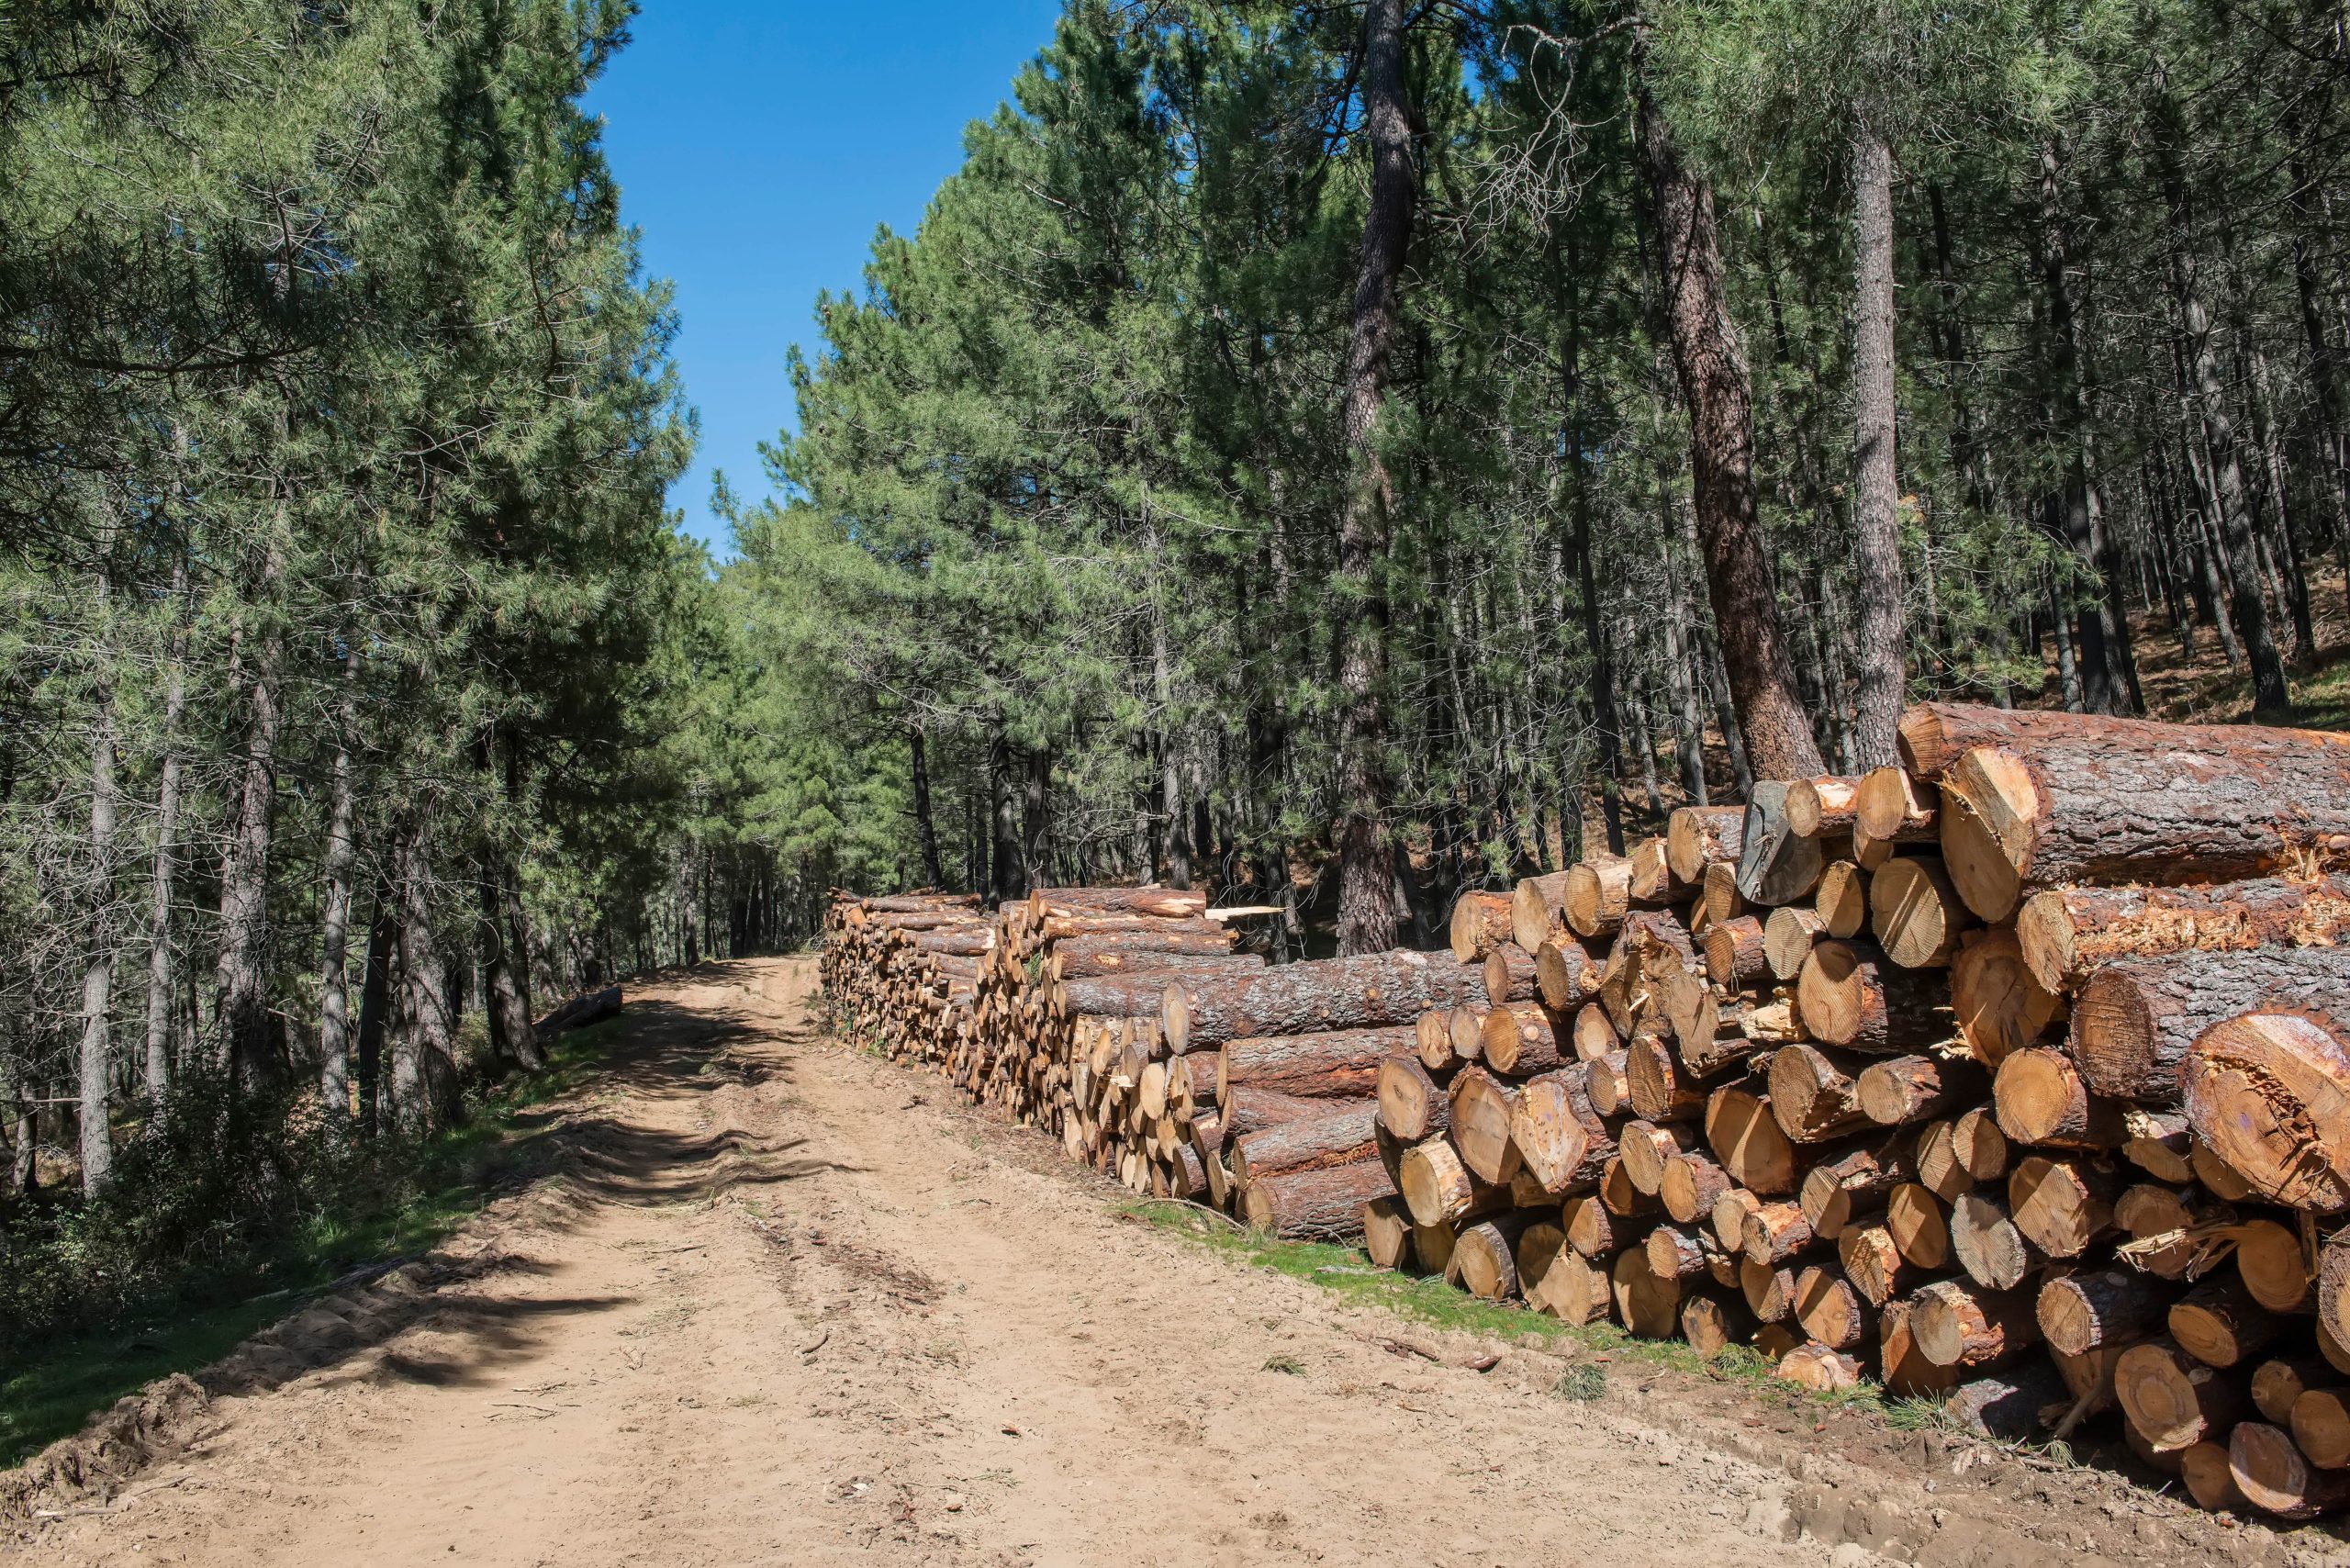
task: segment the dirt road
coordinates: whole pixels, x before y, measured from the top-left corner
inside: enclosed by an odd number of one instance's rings
[[[631,1034],[611,1074],[549,1114],[551,1179],[498,1205],[430,1268],[319,1305],[227,1371],[256,1388],[176,1417],[186,1447],[151,1464],[106,1505],[42,1523],[15,1547],[44,1562],[606,1564],[788,1562],[1235,1564],[1262,1562],[1723,1564],[2162,1561],[2210,1549],[2205,1524],[2100,1482],[2022,1469],[1993,1485],[1958,1477],[1939,1439],[1877,1434],[1873,1467],[1821,1458],[1852,1434],[1759,1408],[1750,1396],[1623,1361],[1595,1404],[1559,1398],[1560,1358],[1513,1345],[1485,1372],[1394,1354],[1395,1321],[1344,1308],[1310,1285],[1241,1267],[1115,1213],[1113,1190],[1063,1163],[1055,1146],[954,1103],[943,1085],[842,1048],[809,1019],[810,960],[720,964],[631,996]],[[2235,1531],[2233,1561],[2301,1554]]]

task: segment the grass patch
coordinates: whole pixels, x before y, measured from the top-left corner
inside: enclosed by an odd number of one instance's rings
[[[621,1020],[609,1020],[559,1036],[545,1072],[498,1086],[475,1099],[468,1121],[419,1145],[375,1191],[376,1199],[344,1213],[319,1215],[242,1267],[192,1275],[156,1291],[100,1329],[47,1338],[0,1368],[0,1466],[14,1465],[152,1380],[207,1365],[358,1267],[431,1249],[502,1191],[542,1172],[538,1146],[556,1124],[526,1120],[532,1111],[589,1082],[619,1037]]]
[[[1517,1339],[1535,1335],[1548,1350],[1590,1357],[1564,1375],[1555,1392],[1565,1398],[1587,1401],[1602,1397],[1607,1375],[1600,1362],[1644,1364],[1748,1386],[1758,1398],[1818,1417],[1843,1409],[1873,1414],[1904,1428],[1930,1426],[1941,1418],[1935,1401],[1894,1399],[1872,1383],[1833,1394],[1811,1391],[1773,1377],[1774,1362],[1745,1347],[1732,1347],[1708,1361],[1683,1341],[1638,1338],[1614,1325],[1575,1326],[1517,1305],[1480,1300],[1434,1276],[1416,1276],[1372,1267],[1360,1249],[1281,1240],[1235,1227],[1221,1216],[1189,1204],[1137,1199],[1119,1205],[1121,1213],[1248,1267],[1264,1269],[1313,1284],[1354,1305],[1380,1310],[1438,1330]]]

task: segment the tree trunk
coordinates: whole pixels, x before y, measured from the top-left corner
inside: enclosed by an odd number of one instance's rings
[[[1806,715],[1794,694],[1795,678],[1779,624],[1754,491],[1751,391],[1744,355],[1726,302],[1711,188],[1685,165],[1662,112],[1644,85],[1639,98],[1639,119],[1660,249],[1658,263],[1676,372],[1691,418],[1695,521],[1706,561],[1707,585],[1740,722],[1754,770],[1762,778],[1793,778],[1827,773]]]
[[[1896,456],[1895,292],[1891,151],[1863,110],[1853,134],[1856,234],[1854,395],[1857,424],[1853,526],[1861,613],[1858,683],[1852,759],[1858,769],[1873,768],[1892,762],[1905,686],[1904,596]]]
[[[172,596],[175,622],[169,655],[158,786],[156,833],[150,906],[144,1085],[151,1105],[160,1106],[168,1090],[172,993],[175,985],[173,908],[182,768],[179,734],[185,709],[186,644],[187,564],[184,551],[174,556]]]
[[[1404,69],[1405,0],[1368,0],[1359,73],[1372,167],[1371,202],[1362,230],[1343,391],[1343,429],[1348,451],[1348,487],[1339,532],[1340,638],[1338,947],[1346,955],[1378,952],[1394,945],[1400,916],[1385,815],[1390,787],[1385,758],[1386,645],[1389,612],[1385,577],[1392,523],[1393,485],[1378,449],[1400,282],[1417,198]]]
[[[114,693],[104,671],[92,721],[89,836],[89,910],[85,935],[90,946],[84,979],[79,1059],[80,1172],[85,1199],[95,1199],[111,1178],[112,1146],[108,1106],[112,1062],[110,1019],[115,958],[112,901],[118,813]],[[106,614],[106,590],[102,578],[96,594],[99,615]]]
[[[458,1090],[448,977],[433,926],[429,820],[420,808],[405,826],[400,842],[396,886],[400,986],[392,1089],[396,1126],[406,1136],[418,1137],[446,1125],[453,1118]]]
[[[268,867],[275,805],[282,642],[274,629],[264,636],[247,699],[242,767],[235,796],[221,874],[220,948],[218,969],[218,1008],[223,1059],[238,1081],[251,1089],[274,1077],[275,1053],[267,992]],[[281,569],[274,565],[269,575],[273,582]]]
[[[350,1049],[347,969],[348,932],[353,898],[352,879],[355,866],[352,742],[356,727],[355,688],[359,666],[358,640],[348,633],[337,710],[338,735],[330,773],[319,998],[321,1108],[330,1138],[347,1137],[350,1124]]]
[[[356,1064],[357,1126],[363,1136],[372,1136],[376,1130],[382,1049],[391,999],[390,971],[394,961],[397,924],[384,890],[379,887],[375,915],[371,923],[355,1040]]]
[[[912,805],[922,857],[924,885],[936,889],[946,884],[932,805],[924,732],[920,722],[909,725],[907,734],[911,764]]]

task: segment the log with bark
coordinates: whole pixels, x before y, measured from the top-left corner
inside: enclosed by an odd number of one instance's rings
[[[2333,1020],[2349,1014],[2258,1012],[2221,1020],[2195,1038],[2179,1070],[2183,1110],[2194,1134],[2258,1193],[2294,1208],[2332,1215],[2350,1210],[2350,1034]]]
[[[2197,1036],[2227,1019],[2274,1006],[2279,1012],[2318,1012],[2350,1019],[2350,946],[2188,952],[2109,964],[2092,976],[2075,999],[2066,1048],[2093,1093],[2155,1104],[2176,1103],[2179,1092],[2181,1065]]]
[[[1219,1103],[1237,1086],[1247,1084],[1287,1094],[1316,1098],[1354,1099],[1376,1095],[1382,1064],[1389,1058],[1413,1049],[1416,1031],[1410,1026],[1387,1026],[1300,1035],[1248,1037],[1225,1042],[1215,1053],[1215,1093]]]
[[[1237,1038],[1409,1024],[1426,1008],[1484,1001],[1482,969],[1441,955],[1396,950],[1371,955],[1276,966],[1254,973],[1213,979],[1187,977],[1163,985],[1156,1012],[1169,1049],[1177,1054]]]

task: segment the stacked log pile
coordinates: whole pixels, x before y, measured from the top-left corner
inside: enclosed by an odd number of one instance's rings
[[[1897,1395],[1932,1395],[1981,1432],[2067,1438],[2104,1422],[2202,1504],[2303,1518],[2350,1503],[2350,736],[2237,726],[2206,728],[1933,703],[1904,715],[1900,763],[1860,778],[1760,781],[1744,807],[1685,807],[1657,838],[1458,903],[1449,956],[1399,953],[1276,969],[1172,962],[1092,992],[1068,975],[1080,930],[1048,933],[1035,902],[994,916],[844,905],[838,996],[887,1036],[893,1010],[916,1053],[1142,1187],[1213,1203],[1281,1235],[1362,1239],[1373,1259],[1579,1322],[1763,1352],[1790,1380],[1830,1389],[1873,1375]],[[925,936],[991,928],[969,991],[919,958]]]
[[[1268,969],[1259,956],[1236,952],[1235,918],[1264,911],[1210,910],[1201,893],[1152,889],[1048,889],[987,912],[972,898],[940,894],[834,901],[820,972],[851,1035],[944,1075],[967,1096],[1059,1137],[1067,1152],[1144,1193],[1214,1204],[1291,1237],[1359,1237],[1362,1202],[1389,1189],[1371,1142],[1378,1063],[1410,1040],[1413,1019],[1431,1002],[1483,998],[1483,969],[1415,951]]]

